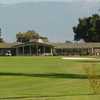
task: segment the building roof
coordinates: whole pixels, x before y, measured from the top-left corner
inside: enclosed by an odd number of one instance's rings
[[[100,49],[100,43],[53,43],[53,45],[54,47],[59,49],[62,48],[98,48],[99,47]]]
[[[34,42],[20,43],[16,43],[18,42],[12,43],[7,43],[3,42],[5,43],[0,43],[0,48],[13,48],[18,46],[18,47],[31,45],[34,44],[36,44],[46,46],[54,47],[59,49],[64,48],[62,49],[66,48],[70,48],[68,49],[73,48],[100,48],[100,43],[52,43],[46,42],[44,43],[40,42],[42,43],[38,42]]]
[[[0,43],[0,48],[11,48],[12,46],[12,44],[11,43],[7,43],[3,42],[4,43]]]
[[[41,45],[46,46],[54,47],[53,46],[51,43],[47,42],[44,43],[40,42],[28,42],[26,43],[17,43],[14,45],[12,46],[14,47],[18,47],[31,45],[37,44],[41,46]]]

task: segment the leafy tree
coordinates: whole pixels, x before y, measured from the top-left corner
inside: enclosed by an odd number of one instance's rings
[[[30,30],[26,32],[20,32],[16,34],[17,42],[21,42],[24,43],[24,42],[28,42],[32,40],[35,41],[40,38],[45,42],[48,41],[48,38],[47,37],[41,37],[38,33],[32,30]],[[44,40],[45,40],[45,41]]]
[[[26,42],[27,42],[31,40],[31,39],[35,39],[39,38],[39,34],[32,30],[33,31],[22,32],[18,32],[16,35],[17,42],[23,42],[21,43]]]
[[[17,42],[23,42],[23,33],[20,32],[16,34]]]
[[[78,41],[82,39],[86,42],[100,42],[100,16],[97,14],[93,15],[92,16],[81,19],[79,19],[79,21],[78,25],[73,27],[74,36],[74,40]]]

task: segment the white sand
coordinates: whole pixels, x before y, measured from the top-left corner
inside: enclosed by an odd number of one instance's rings
[[[91,58],[85,57],[84,58],[80,57],[64,57],[61,59],[72,60],[100,60],[100,59],[95,58]]]

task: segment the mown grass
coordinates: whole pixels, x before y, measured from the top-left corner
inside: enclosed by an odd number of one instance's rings
[[[93,62],[88,62],[72,61],[66,60],[62,60],[61,57],[0,57],[0,100],[98,100],[100,99],[100,95],[93,95],[92,89],[89,86],[89,84],[86,73],[84,72],[83,67],[85,65]],[[94,65],[99,76],[100,74],[100,63],[98,62],[94,62],[93,63],[97,63]]]

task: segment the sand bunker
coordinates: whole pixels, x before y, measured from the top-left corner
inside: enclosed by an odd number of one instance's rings
[[[100,60],[100,59],[95,58],[91,58],[85,57],[84,58],[80,57],[64,57],[61,59],[72,60]]]

